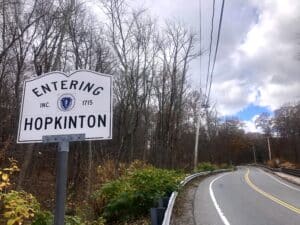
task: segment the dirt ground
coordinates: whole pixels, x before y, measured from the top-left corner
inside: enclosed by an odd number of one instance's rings
[[[199,184],[206,176],[203,176],[196,178],[190,182],[180,190],[175,202],[171,219],[171,225],[196,225],[195,221],[194,220],[194,200],[196,191]]]

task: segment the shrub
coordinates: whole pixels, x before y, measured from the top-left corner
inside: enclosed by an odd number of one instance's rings
[[[271,160],[268,160],[267,162],[267,166],[271,167],[272,168],[278,168],[279,166],[276,161],[275,159]]]
[[[217,166],[216,165],[209,162],[201,162],[203,163],[199,163],[197,166],[197,170],[198,172],[209,171],[213,171],[217,169]]]
[[[16,191],[12,190],[8,191],[11,186],[10,177],[14,173],[20,171],[17,165],[17,161],[13,159],[9,159],[10,163],[9,167],[0,170],[0,212],[3,216],[4,221],[3,220],[0,222],[5,222],[8,225],[21,224],[28,224],[34,217],[36,213],[40,210],[40,206],[38,202],[34,196],[24,191]]]
[[[155,201],[164,196],[168,195],[179,187],[179,184],[183,177],[183,174],[175,171],[169,170],[157,169],[151,166],[147,166],[142,169],[134,169],[131,167],[125,175],[114,181],[109,182],[102,186],[102,188],[94,193],[93,197],[96,202],[104,203],[104,207],[102,207],[101,212],[96,212],[98,215],[102,213],[105,218],[110,221],[117,220],[121,218],[126,220],[147,214]]]
[[[10,165],[8,168],[0,169],[0,224],[14,225],[18,224],[45,225],[52,225],[54,218],[50,212],[41,210],[40,205],[35,197],[31,194],[24,191],[20,191],[10,190],[12,185],[10,181],[10,176],[15,172],[19,171],[16,160],[10,159]],[[81,217],[77,216],[71,216],[67,215],[65,218],[65,225],[104,225],[104,219],[100,217],[97,221],[83,221]]]
[[[88,225],[105,225],[105,219],[102,217],[100,217],[96,220],[91,222],[85,223]]]
[[[81,219],[80,217],[76,216],[65,216],[65,225],[83,225],[84,223]]]
[[[101,184],[116,179],[116,176],[124,174],[125,170],[125,165],[123,164],[119,164],[118,167],[114,160],[107,160],[102,164],[97,167],[96,172],[96,176],[95,178],[96,182],[100,183]]]
[[[49,225],[53,224],[53,216],[50,212],[46,211],[41,211],[37,213],[33,222],[32,221],[32,225]]]
[[[234,169],[234,166],[232,165],[230,165],[226,163],[223,163],[219,165],[218,168],[221,169]]]
[[[30,221],[34,218],[35,214],[40,210],[40,206],[35,197],[32,195],[23,191],[10,191],[10,192],[3,194],[2,193],[2,198],[4,206],[4,211],[3,216],[7,221],[7,225],[22,224],[23,224]]]
[[[19,169],[17,165],[17,161],[11,158],[9,159],[10,163],[10,166],[8,168],[0,169],[0,194],[1,195],[2,192],[11,186],[10,180],[10,176],[14,173],[19,171]],[[0,196],[0,200],[1,200],[1,196]]]
[[[151,165],[144,162],[145,161],[138,160],[136,160],[132,162],[127,169],[126,172],[129,173],[135,172],[136,170],[140,170],[149,168],[153,168],[153,166],[151,166]]]
[[[66,215],[65,218],[65,225],[104,225],[105,223],[104,219],[100,217],[98,220],[89,222],[88,221],[84,221],[78,216],[72,216]],[[49,212],[47,211],[42,211],[38,213],[37,214],[33,222],[32,221],[32,225],[53,225],[54,216]]]
[[[292,169],[296,169],[297,168],[296,164],[286,161],[281,163],[280,162],[279,167],[283,168]]]

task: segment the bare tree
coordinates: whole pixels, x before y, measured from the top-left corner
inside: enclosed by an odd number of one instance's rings
[[[160,73],[155,82],[156,95],[159,107],[158,117],[156,129],[156,146],[155,144],[156,152],[159,149],[166,149],[165,154],[163,158],[171,160],[168,162],[160,162],[164,164],[174,165],[174,160],[176,156],[175,146],[177,141],[181,136],[182,124],[182,119],[183,99],[185,95],[186,85],[186,78],[189,62],[196,56],[194,52],[195,35],[187,30],[183,25],[169,21],[166,26],[166,35],[162,37],[158,44],[160,49],[161,67]]]

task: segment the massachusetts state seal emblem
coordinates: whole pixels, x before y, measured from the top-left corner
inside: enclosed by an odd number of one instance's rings
[[[58,98],[58,103],[57,101],[58,107],[61,111],[68,111],[72,110],[75,104],[75,97],[73,95],[69,94],[64,94]]]

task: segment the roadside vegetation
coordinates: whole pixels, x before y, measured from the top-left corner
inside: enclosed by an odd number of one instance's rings
[[[277,158],[270,160],[267,161],[266,165],[272,168],[279,168],[296,169],[300,169],[300,164],[296,164],[283,159]]]
[[[108,173],[103,183],[96,185],[95,190],[90,196],[87,204],[84,204],[71,213],[72,210],[67,210],[66,225],[77,225],[81,224],[90,225],[119,224],[148,224],[150,219],[149,212],[151,207],[156,207],[159,199],[165,197],[169,197],[173,191],[178,191],[180,188],[180,182],[189,174],[180,171],[165,169],[160,169],[140,161],[135,161],[127,166],[122,164],[118,171],[121,174],[116,178]],[[0,224],[14,225],[19,224],[48,225],[53,224],[53,215],[50,210],[43,208],[35,196],[23,190],[16,190],[12,181],[14,176],[20,171],[16,161],[11,158],[9,167],[0,170],[0,188]],[[207,162],[199,163],[198,171],[212,171],[221,168],[228,168],[226,164],[218,166]],[[112,166],[111,161],[106,165],[98,166],[98,172],[102,177]]]
[[[154,207],[156,202],[163,197],[170,196],[171,193],[179,188],[180,181],[185,177],[184,173],[173,170],[159,169],[149,165],[146,165],[142,168],[129,167],[126,171],[124,175],[117,179],[106,183],[98,190],[94,192],[92,196],[94,209],[96,215],[102,216],[109,222],[115,222],[121,220],[125,221],[134,219],[143,216],[147,216],[151,207]]]
[[[197,165],[197,167],[196,172],[213,171],[221,169],[232,169],[232,170],[235,168],[233,167],[235,166],[224,163],[220,164],[215,164],[208,162],[202,162]]]
[[[168,196],[174,191],[179,189],[180,181],[184,178],[185,174],[179,171],[163,169],[159,169],[139,161],[135,161],[122,171],[122,175],[116,179],[111,180],[107,176],[107,181],[98,188],[90,197],[89,204],[84,205],[72,215],[66,215],[66,224],[71,225],[84,224],[88,225],[117,224],[126,224],[130,221],[133,223],[147,223],[149,220],[149,212],[150,208],[155,206],[159,198]],[[42,209],[41,205],[33,195],[22,190],[15,190],[13,183],[11,183],[12,176],[17,173],[19,169],[15,160],[11,160],[9,168],[0,169],[0,188],[0,224],[14,225],[19,224],[47,225],[53,224],[53,215],[47,210]],[[103,166],[98,172],[103,172]]]

